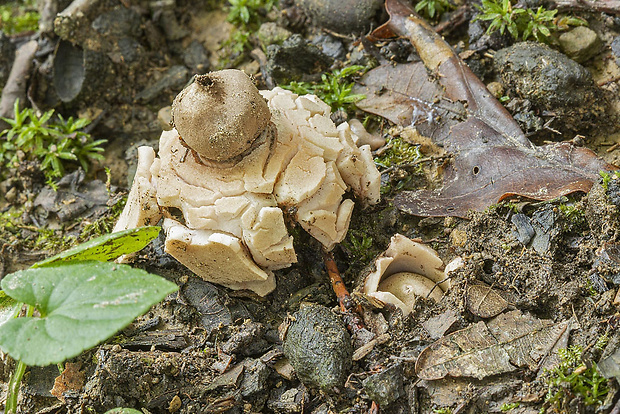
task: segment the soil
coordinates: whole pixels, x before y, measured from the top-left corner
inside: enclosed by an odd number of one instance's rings
[[[620,179],[597,181],[589,194],[574,194],[547,203],[510,198],[481,212],[471,212],[468,218],[425,218],[409,216],[394,208],[391,201],[401,189],[423,188],[440,169],[440,162],[389,166],[383,175],[386,191],[379,205],[364,209],[357,205],[347,239],[333,250],[337,264],[367,327],[361,333],[351,329],[349,315],[341,311],[324,268],[319,244],[298,228],[292,229],[299,263],[276,272],[277,290],[264,298],[242,291],[232,291],[202,281],[164,252],[161,238],[140,253],[134,265],[176,282],[181,288],[113,338],[71,361],[84,380],[54,397],[50,392],[59,373],[56,367],[30,367],[22,386],[18,413],[101,413],[116,407],[134,408],[147,413],[439,413],[536,412],[619,413],[620,388],[613,377],[608,380],[609,391],[594,406],[564,382],[562,398],[556,405],[546,402],[553,363],[545,369],[514,363],[514,370],[481,377],[454,376],[433,380],[421,379],[415,362],[424,349],[442,337],[490,319],[471,306],[470,286],[484,285],[499,296],[503,312],[516,311],[553,324],[569,324],[554,349],[580,346],[587,367],[614,354],[620,344],[618,325],[620,273]],[[352,2],[281,0],[276,10],[259,12],[258,20],[272,25],[249,24],[251,46],[241,51],[226,42],[237,29],[227,21],[227,6],[216,0],[204,2],[160,2],[104,0],[85,2],[91,6],[56,30],[15,35],[7,42],[1,38],[0,80],[6,82],[14,48],[33,38],[40,42],[26,91],[30,105],[45,110],[53,108],[64,116],[87,116],[95,120],[89,131],[97,139],[107,139],[105,158],[85,175],[69,170],[57,193],[51,192],[35,163],[3,173],[1,208],[20,207],[20,217],[3,217],[1,271],[3,276],[104,231],[109,231],[131,181],[137,145],[155,146],[162,128],[169,128],[166,109],[194,74],[226,67],[244,69],[263,88],[290,80],[320,81],[321,72],[376,60],[409,61],[419,59],[409,43],[402,39],[372,45],[360,32],[387,20],[376,1],[368,1],[363,15],[348,12]],[[505,80],[503,94],[514,102],[508,106],[534,142],[572,140],[591,149],[608,162],[620,166],[620,69],[620,58],[610,46],[620,31],[620,10],[610,13],[575,11],[601,38],[601,51],[582,64],[592,76],[598,102],[594,116],[588,108],[558,108],[537,106],[537,101],[518,94],[507,75],[493,69],[492,53],[514,42],[509,36],[476,34],[475,7],[465,5],[443,16],[443,34],[485,83]],[[437,250],[445,264],[460,256],[465,264],[450,275],[451,287],[439,303],[421,297],[406,318],[398,309],[372,301],[357,292],[375,257],[387,248],[392,235],[399,233],[425,242]],[[321,28],[321,13],[313,9],[311,20],[301,6],[325,3],[352,21],[340,27]],[[303,353],[312,348],[298,332],[325,324],[332,348],[318,346],[316,356]],[[295,373],[289,361],[292,357],[326,367],[322,374]],[[388,139],[395,132],[386,121],[374,119],[369,130]],[[3,395],[14,363],[4,354],[0,368]],[[319,305],[320,324],[296,327],[310,317],[307,304]],[[78,56],[79,73],[58,54]],[[366,114],[359,111],[338,116],[363,119]],[[295,344],[286,334],[292,325],[296,329]],[[62,11],[69,1],[51,1]],[[313,66],[299,55],[315,56]],[[94,222],[100,226],[85,233],[84,228]],[[544,94],[570,93],[551,89]],[[349,340],[351,349],[338,344]]]

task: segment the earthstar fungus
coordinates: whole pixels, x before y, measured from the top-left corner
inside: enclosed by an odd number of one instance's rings
[[[400,234],[396,234],[392,238],[388,249],[376,258],[373,270],[364,277],[361,289],[363,293],[384,303],[389,303],[401,309],[405,316],[410,313],[418,297],[427,297],[437,301],[441,300],[445,291],[450,288],[450,282],[446,278],[446,273],[444,263],[434,250],[426,245],[410,239]]]
[[[336,127],[331,120],[329,106],[313,95],[300,96],[279,88],[259,92],[247,75],[237,70],[224,70],[199,76],[176,97],[172,111],[174,129],[161,133],[158,158],[151,147],[140,147],[138,168],[126,206],[114,231],[158,222],[162,217],[166,237],[165,250],[203,279],[235,289],[249,289],[264,296],[275,288],[274,270],[285,268],[298,260],[285,224],[285,212],[329,251],[345,237],[355,203],[350,199],[342,199],[350,188],[364,205],[377,203],[380,198],[380,175],[376,168],[368,145],[356,146],[357,137],[346,122]]]

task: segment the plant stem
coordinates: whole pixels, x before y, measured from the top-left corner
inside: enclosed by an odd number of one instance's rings
[[[15,414],[17,407],[17,400],[22,379],[26,369],[27,365],[21,361],[17,361],[17,365],[14,372],[11,376],[8,386],[8,391],[6,405],[5,410],[6,414]]]
[[[8,384],[7,396],[5,410],[5,414],[15,414],[17,409],[17,401],[19,393],[21,382],[26,370],[27,365],[21,361],[17,361],[17,366],[12,374]],[[26,316],[31,317],[34,312],[34,306],[28,305],[26,309]]]

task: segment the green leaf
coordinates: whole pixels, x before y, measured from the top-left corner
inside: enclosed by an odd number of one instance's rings
[[[107,339],[129,324],[138,316],[147,312],[151,306],[178,289],[176,284],[140,269],[114,263],[89,261],[41,268],[33,268],[13,273],[5,277],[0,284],[5,293],[16,300],[34,306],[40,313],[41,317],[22,317],[12,319],[0,326],[0,349],[28,365],[42,366],[59,363],[73,357]]]
[[[109,410],[104,414],[143,414],[142,412],[131,408],[115,408],[113,409]]]
[[[5,292],[0,291],[0,325],[4,324],[7,321],[13,318],[17,314],[20,303],[11,298],[12,297],[7,296]]]
[[[159,234],[160,227],[156,226],[147,226],[134,229],[130,229],[105,235],[86,242],[40,262],[33,264],[33,268],[56,265],[60,262],[83,261],[91,260],[104,261],[115,259],[125,254],[137,252],[146,246],[153,239]]]

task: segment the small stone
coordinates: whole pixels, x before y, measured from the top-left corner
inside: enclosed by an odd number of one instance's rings
[[[243,363],[244,368],[243,377],[240,386],[242,396],[246,398],[251,397],[255,397],[265,395],[265,391],[267,390],[267,380],[271,371],[263,362],[258,359],[246,359]]]
[[[580,63],[585,62],[599,53],[601,46],[601,41],[596,32],[585,26],[579,26],[568,32],[562,34],[559,38],[560,47],[565,54],[572,59]]]
[[[176,65],[167,70],[165,74],[156,82],[146,88],[136,95],[136,101],[145,103],[151,101],[164,91],[168,89],[179,89],[186,83],[189,76],[189,71],[185,66]]]
[[[286,83],[292,80],[300,80],[304,74],[309,73],[318,69],[325,69],[329,67],[333,60],[324,54],[318,46],[307,42],[304,38],[297,34],[295,34],[282,43],[282,45],[272,44],[267,47],[267,61],[266,69],[278,83]]]
[[[339,33],[346,34],[356,33],[360,34],[367,31],[371,26],[373,17],[377,14],[383,3],[381,0],[296,0],[295,3],[299,7],[311,18],[313,23],[319,26]]]
[[[197,41],[198,40],[194,40],[183,50],[183,60],[186,66],[191,69],[194,73],[201,74],[206,73],[210,69],[210,64],[207,51],[203,44]]]
[[[181,407],[182,403],[180,397],[177,395],[175,395],[172,399],[169,404],[168,411],[172,413],[178,411]]]
[[[527,245],[532,239],[536,234],[531,224],[529,217],[523,214],[519,213],[515,214],[511,217],[511,221],[516,227],[516,237],[522,244]]]
[[[346,51],[343,44],[340,40],[328,35],[323,34],[314,38],[312,42],[314,44],[321,48],[321,49],[325,55],[333,59],[337,59],[341,60],[345,59]]]
[[[264,352],[268,345],[265,339],[263,338],[266,330],[264,325],[258,322],[247,320],[239,327],[237,332],[233,333],[229,340],[224,343],[221,348],[221,351],[227,354],[235,354],[239,353],[245,355],[251,355]]]
[[[270,45],[275,44],[281,44],[293,34],[290,31],[284,28],[279,26],[273,22],[266,22],[261,25],[257,33],[260,44],[265,48]]]
[[[283,343],[283,351],[294,368],[298,377],[304,384],[318,387],[326,391],[343,385],[352,363],[352,349],[350,337],[342,321],[326,307],[312,304],[304,307],[293,315]]]
[[[383,409],[405,394],[404,390],[403,375],[403,369],[401,364],[395,364],[376,374],[372,375],[364,380],[363,383],[364,388],[370,399],[375,402]]]
[[[502,84],[498,82],[490,82],[487,86],[487,88],[492,95],[497,98],[503,97],[504,93],[504,88]]]
[[[425,322],[423,324],[424,329],[429,333],[431,339],[435,340],[440,338],[446,334],[458,321],[458,317],[455,311],[449,310],[439,315],[429,319]]]

